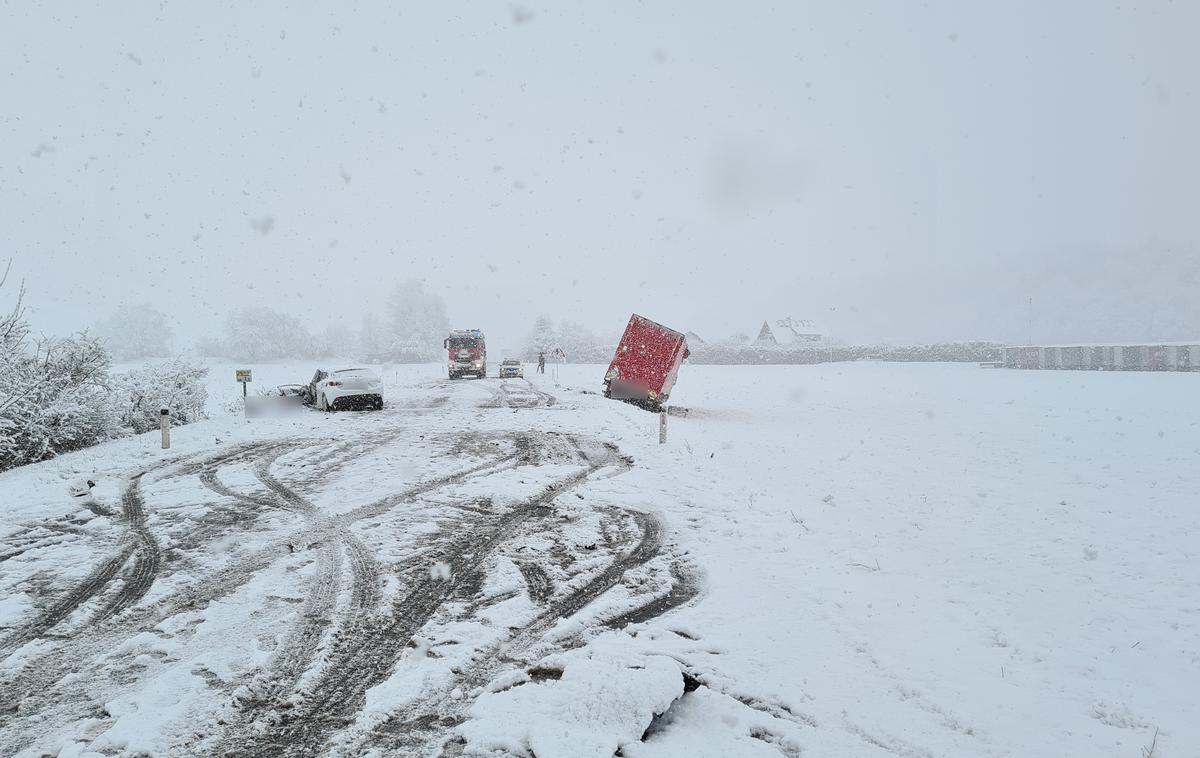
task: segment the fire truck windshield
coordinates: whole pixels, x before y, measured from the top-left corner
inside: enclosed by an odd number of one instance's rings
[[[472,337],[453,337],[449,339],[449,349],[464,349],[475,348],[479,346],[479,342],[478,338]]]

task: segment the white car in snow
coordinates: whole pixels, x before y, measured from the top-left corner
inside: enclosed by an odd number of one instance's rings
[[[309,394],[312,403],[318,410],[331,411],[342,409],[354,409],[383,410],[383,390],[380,376],[372,370],[363,368],[349,368],[327,372],[322,369],[318,369],[309,385]]]
[[[523,378],[523,366],[519,360],[511,359],[502,360],[499,370],[499,378]]]

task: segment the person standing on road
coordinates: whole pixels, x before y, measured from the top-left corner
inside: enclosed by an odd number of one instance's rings
[[[538,373],[545,374],[545,352],[538,352],[538,360],[537,369]]]

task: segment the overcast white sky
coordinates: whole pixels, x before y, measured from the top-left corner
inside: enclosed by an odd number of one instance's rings
[[[756,330],[763,318],[813,318],[842,340],[918,341],[955,338],[1085,340],[1193,337],[1200,333],[1200,147],[1200,2],[688,2],[439,3],[132,3],[6,3],[0,10],[0,251],[27,282],[35,326],[59,332],[90,325],[121,301],[148,301],[171,314],[185,339],[214,330],[232,306],[263,302],[311,321],[345,317],[356,329],[366,307],[380,308],[394,281],[417,276],[446,298],[454,325],[481,328],[512,345],[540,312],[616,331],[632,311],[709,337]]]

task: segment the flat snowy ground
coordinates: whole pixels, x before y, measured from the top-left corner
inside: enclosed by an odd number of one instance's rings
[[[657,417],[593,394],[604,367],[570,366],[525,380],[446,381],[436,365],[387,368],[385,411],[246,420],[220,410],[237,392],[230,365],[212,369],[213,420],[177,429],[169,452],[150,433],[0,475],[0,755],[516,755],[543,758],[729,756],[1141,756],[1157,737],[1156,758],[1200,755],[1200,475],[1198,375],[985,370],[972,366],[856,363],[808,367],[684,367],[674,400],[693,412],[671,420],[667,445],[657,445]],[[258,385],[307,380],[313,365],[254,367]],[[67,493],[81,476],[97,481],[91,501]]]

